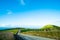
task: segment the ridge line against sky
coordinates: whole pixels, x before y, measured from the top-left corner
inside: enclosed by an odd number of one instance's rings
[[[60,25],[59,22],[60,24],[60,0],[0,0],[0,26],[4,26],[9,25],[16,26],[17,25],[22,26],[20,25],[25,26],[25,25],[28,26],[42,26],[47,24],[51,24]]]

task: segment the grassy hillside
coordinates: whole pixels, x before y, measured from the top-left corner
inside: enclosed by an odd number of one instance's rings
[[[18,30],[21,29],[19,30],[24,30],[26,28],[12,28],[10,29],[0,30],[0,32],[12,32],[13,34],[17,33]]]
[[[25,28],[12,28],[12,29],[7,29],[7,30],[0,30],[0,33],[2,33],[2,35],[5,34],[4,32],[10,32],[14,34],[16,34],[16,33],[20,29],[22,34],[23,33],[23,34],[34,35],[34,36],[40,36],[40,37],[48,37],[48,38],[53,38],[54,39],[60,40],[60,27],[59,26],[55,26],[55,25],[45,25],[43,28],[40,28],[40,29],[25,29]],[[1,36],[0,37],[1,38]],[[0,34],[1,35],[1,34]],[[10,34],[9,35],[10,35]]]
[[[42,28],[41,29],[41,30],[52,31],[56,31],[60,30],[60,27],[55,25],[46,25]]]
[[[20,30],[24,30],[24,28],[12,28],[11,29],[1,30],[0,31],[0,40],[15,40],[14,36],[18,31],[20,29]]]
[[[45,37],[52,38],[58,40],[60,40],[60,27],[59,26],[51,25],[45,25],[44,27],[37,30],[27,31],[22,33],[27,34],[36,36]]]

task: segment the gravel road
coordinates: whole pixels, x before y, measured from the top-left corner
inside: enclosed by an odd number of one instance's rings
[[[52,39],[40,37],[28,35],[22,34],[18,35],[23,38],[25,40],[54,40],[56,39]]]

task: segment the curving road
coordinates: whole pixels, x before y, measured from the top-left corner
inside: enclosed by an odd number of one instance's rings
[[[19,34],[19,36],[25,40],[54,40],[56,39],[52,39],[40,37],[32,36],[23,34]]]

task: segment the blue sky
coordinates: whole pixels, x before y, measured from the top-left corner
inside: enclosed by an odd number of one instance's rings
[[[12,26],[18,26],[16,25],[21,26],[42,26],[47,24],[51,24],[60,25],[59,22],[60,24],[60,0],[0,0],[0,26],[7,26],[5,25]]]

